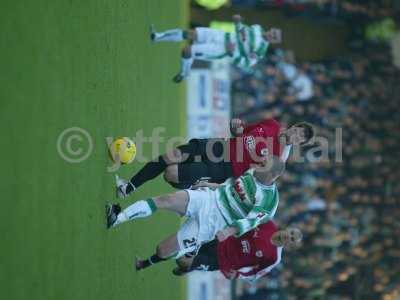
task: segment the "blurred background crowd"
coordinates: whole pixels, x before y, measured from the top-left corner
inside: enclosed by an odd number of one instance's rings
[[[272,8],[283,9],[286,14],[293,15],[300,15],[312,17],[323,17],[326,21],[326,17],[331,17],[345,19],[350,19],[357,18],[357,21],[369,21],[387,17],[395,16],[396,12],[395,9],[400,7],[400,2],[395,0],[233,0],[231,4],[242,6],[257,6],[263,8]]]
[[[305,162],[289,161],[286,173],[280,183],[281,202],[276,221],[281,225],[299,226],[304,233],[304,242],[301,249],[284,254],[283,264],[266,278],[253,285],[238,283],[236,287],[240,299],[395,299],[400,290],[400,209],[399,205],[400,187],[399,151],[400,147],[400,113],[398,108],[400,91],[400,71],[394,64],[390,45],[383,40],[373,42],[366,37],[362,45],[343,56],[316,61],[297,61],[294,52],[280,49],[271,50],[266,60],[257,66],[251,75],[234,69],[232,91],[234,115],[250,123],[267,118],[276,118],[285,126],[298,121],[308,121],[315,126],[317,137],[313,144],[302,149],[300,156]],[[343,17],[343,10],[355,17],[375,18],[395,14],[389,8],[372,2],[390,3],[387,1],[255,1],[267,5],[294,5],[323,7],[336,5],[342,12],[337,14]]]
[[[287,171],[280,184],[281,200],[277,220],[280,224],[298,226],[303,230],[305,238],[302,248],[285,256],[282,270],[273,275],[279,278],[272,288],[279,295],[278,299],[322,299],[366,299],[379,299],[381,295],[390,292],[400,285],[400,245],[398,237],[400,233],[399,185],[400,175],[398,159],[400,120],[398,105],[400,71],[392,64],[389,49],[385,46],[369,48],[366,56],[357,55],[340,60],[296,64],[291,54],[278,50],[259,66],[253,76],[236,70],[233,88],[235,115],[249,122],[267,118],[275,118],[285,125],[304,120],[310,122],[315,126],[318,137],[313,145],[303,148],[301,156],[305,162],[289,161]],[[258,295],[263,295],[263,290],[271,286],[271,276],[258,283]],[[243,294],[256,292],[253,287]],[[242,299],[254,299],[247,295]]]
[[[284,127],[303,120],[312,123],[316,130],[317,138],[288,161],[286,173],[280,181],[280,208],[274,220],[281,226],[297,226],[304,232],[304,240],[301,249],[284,253],[282,263],[265,278],[252,285],[241,281],[235,283],[237,299],[243,300],[258,299],[269,300],[304,299],[351,300],[400,299],[400,185],[399,151],[400,147],[400,68],[400,36],[398,28],[400,17],[400,0],[233,0],[213,2],[226,3],[220,10],[204,12],[192,9],[192,19],[200,24],[213,18],[225,20],[235,13],[243,14],[247,24],[259,23],[266,27],[271,26],[282,28],[284,42],[281,48],[269,49],[266,59],[255,67],[254,72],[247,73],[235,68],[232,74],[232,115],[251,123],[268,118],[276,118]]]

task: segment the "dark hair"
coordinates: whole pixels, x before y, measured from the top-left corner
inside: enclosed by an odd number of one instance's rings
[[[296,123],[289,127],[296,127],[301,128],[305,131],[304,132],[305,141],[300,144],[303,145],[309,143],[312,138],[314,137],[315,133],[313,126],[310,123],[306,122],[298,122],[300,123]]]

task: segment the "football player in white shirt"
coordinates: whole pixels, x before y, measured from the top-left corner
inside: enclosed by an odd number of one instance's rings
[[[235,32],[231,33],[225,32],[221,30],[204,27],[198,27],[192,30],[173,29],[162,32],[156,32],[152,25],[151,32],[151,40],[155,42],[169,41],[170,42],[179,42],[187,39],[191,44],[185,46],[182,52],[181,64],[181,68],[179,72],[172,80],[177,83],[180,82],[189,75],[194,59],[209,61],[226,57],[230,58],[232,63],[242,69],[248,71],[264,57],[267,51],[269,44],[280,43],[282,40],[282,29],[272,28],[266,31],[259,25],[255,25],[247,26],[242,23],[242,19],[240,15],[234,15],[233,19],[235,26]]]

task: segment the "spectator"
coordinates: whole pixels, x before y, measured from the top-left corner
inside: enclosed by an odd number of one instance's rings
[[[400,172],[398,156],[400,145],[400,115],[397,98],[400,93],[400,71],[393,66],[389,49],[384,47],[366,49],[364,56],[355,55],[346,59],[299,65],[293,60],[283,60],[285,53],[279,52],[257,68],[252,78],[235,70],[233,83],[234,115],[252,122],[265,117],[277,117],[282,122],[287,124],[304,120],[313,123],[319,136],[326,138],[329,142],[325,160],[320,150],[309,156],[318,143],[307,148],[303,152],[306,162],[290,161],[280,184],[281,200],[277,221],[299,227],[304,232],[304,245],[295,255],[285,256],[282,269],[273,277],[278,283],[272,294],[279,294],[279,299],[382,299],[386,295],[400,290],[400,266],[398,262],[400,258],[400,210],[399,206],[400,188]],[[314,88],[311,101],[297,101],[291,90],[292,68],[300,69],[312,79]],[[335,130],[339,126],[342,130],[342,162],[335,161]],[[267,284],[269,277],[256,285],[265,294],[272,295]],[[251,299],[256,299],[258,293],[253,294]],[[250,299],[244,295],[239,299]]]

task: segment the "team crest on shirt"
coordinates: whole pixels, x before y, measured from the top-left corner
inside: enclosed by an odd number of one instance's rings
[[[248,241],[247,240],[243,240],[241,241],[242,247],[242,252],[245,253],[250,253],[250,245]]]
[[[259,250],[255,252],[255,255],[260,258],[263,257],[263,254],[261,250]]]
[[[246,200],[247,198],[246,193],[244,189],[242,181],[239,179],[237,179],[234,184],[233,187],[242,202]]]

